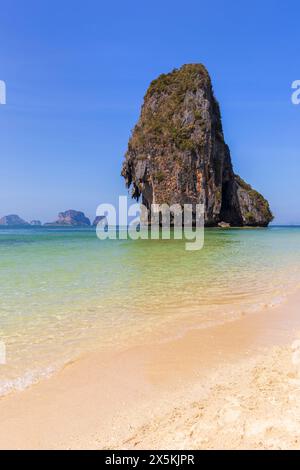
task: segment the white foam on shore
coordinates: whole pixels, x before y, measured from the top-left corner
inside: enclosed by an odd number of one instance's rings
[[[58,370],[54,367],[49,366],[48,368],[38,370],[28,371],[20,377],[13,379],[4,380],[0,380],[0,398],[16,391],[22,391],[31,386],[36,384],[42,380],[49,378]]]

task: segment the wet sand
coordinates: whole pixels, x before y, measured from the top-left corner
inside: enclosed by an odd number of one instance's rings
[[[174,339],[158,341],[143,346],[133,347],[118,353],[92,353],[67,366],[54,376],[22,392],[15,392],[0,399],[0,449],[177,449],[300,448],[300,342],[296,342],[300,328],[300,292],[290,296],[286,302],[274,308],[268,308],[223,325],[189,331],[181,337]]]

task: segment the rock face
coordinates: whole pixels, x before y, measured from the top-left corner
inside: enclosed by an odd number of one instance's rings
[[[28,226],[29,224],[18,216],[19,215],[7,215],[0,219],[0,225],[5,226]]]
[[[83,212],[81,212],[73,210],[67,210],[69,211],[59,213],[58,218],[58,220],[52,223],[48,223],[44,225],[49,226],[65,226],[82,227],[86,227],[91,225],[90,221],[85,215]]]
[[[134,129],[130,139],[122,170],[127,186],[132,188],[132,197],[138,200],[142,195],[142,202],[149,209],[152,203],[163,204],[205,204],[205,225],[216,226],[221,222],[235,226],[267,226],[273,218],[268,202],[261,195],[234,173],[229,149],[224,140],[219,106],[214,96],[209,74],[202,64],[188,64],[167,74],[163,74],[151,83],[146,93],[139,120]]]

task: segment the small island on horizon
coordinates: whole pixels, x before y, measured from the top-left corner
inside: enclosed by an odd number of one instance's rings
[[[48,222],[43,224],[38,220],[33,220],[29,223],[16,214],[6,215],[0,219],[0,227],[18,227],[22,228],[27,227],[63,227],[67,228],[78,227],[95,227],[101,219],[101,217],[96,217],[92,224],[90,220],[83,212],[70,209],[64,212],[60,212],[56,221],[52,222]]]

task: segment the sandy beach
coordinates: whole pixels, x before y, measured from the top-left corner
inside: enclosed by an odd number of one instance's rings
[[[192,330],[180,337],[166,341],[158,341],[146,347],[134,347],[115,354],[92,353],[69,365],[54,376],[22,392],[14,392],[0,400],[0,448],[6,449],[257,449],[300,448],[300,333],[300,321],[298,317],[300,294],[296,293],[290,296],[285,303],[219,326]]]

